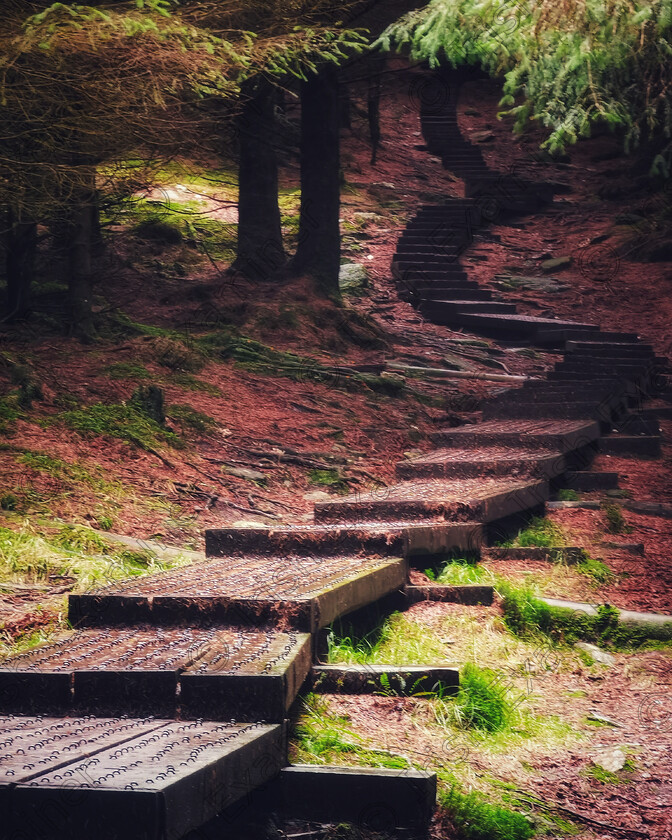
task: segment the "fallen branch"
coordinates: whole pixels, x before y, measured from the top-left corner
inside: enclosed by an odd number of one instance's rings
[[[547,803],[547,805],[558,811],[568,815],[577,820],[597,827],[631,835],[638,837],[649,838],[648,832],[644,832],[637,829],[618,826],[601,821],[587,816],[568,808],[559,805],[555,803]]]
[[[515,789],[518,796],[522,801],[546,810],[553,810],[567,815],[576,820],[592,826],[638,837],[649,838],[650,835],[646,832],[637,829],[619,826],[607,823],[593,818],[568,808],[552,801],[547,801],[520,789]]]
[[[228,502],[223,502],[223,504],[241,512],[254,515],[259,515],[267,517],[273,519],[278,520],[282,519],[278,515],[268,512],[263,511],[258,509],[248,508],[243,507],[227,501]]]
[[[503,374],[494,374],[478,372],[456,371],[448,370],[441,368],[429,368],[403,365],[398,363],[390,363],[386,366],[390,371],[395,371],[413,374],[419,374],[431,377],[437,377],[449,379],[470,379],[501,382],[515,382],[520,383],[529,381],[535,378],[526,376]]]
[[[259,458],[265,458],[269,460],[273,460],[278,463],[285,463],[301,465],[317,469],[331,469],[332,465],[304,456],[284,451],[279,451],[251,449],[243,447],[237,447],[241,450]]]

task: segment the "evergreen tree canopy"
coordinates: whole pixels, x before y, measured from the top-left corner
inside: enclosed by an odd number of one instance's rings
[[[163,157],[198,145],[199,133],[206,129],[193,106],[213,97],[229,105],[232,114],[239,105],[243,80],[262,72],[275,76],[292,75],[304,78],[305,73],[325,61],[340,62],[352,48],[360,48],[365,38],[358,32],[317,26],[298,27],[298,18],[283,32],[269,25],[259,34],[247,28],[259,15],[244,15],[240,3],[216,3],[225,27],[197,25],[209,5],[184,0],[110,0],[89,5],[9,0],[0,24],[0,204],[11,205],[18,214],[38,219],[69,203],[71,195],[89,187],[97,164],[138,152]]]
[[[504,75],[504,96],[501,102],[516,119],[516,130],[522,130],[530,119],[539,121],[551,131],[544,145],[554,153],[590,134],[596,123],[622,129],[628,151],[646,137],[670,139],[672,135],[672,0],[433,0],[425,7],[404,16],[386,30],[376,44],[385,49],[408,49],[413,59],[428,60],[433,67],[446,60],[451,66],[478,65],[494,76]],[[654,160],[654,171],[669,176],[672,147],[671,143]],[[515,103],[521,94],[525,101]]]

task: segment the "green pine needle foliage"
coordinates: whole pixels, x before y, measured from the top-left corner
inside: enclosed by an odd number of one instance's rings
[[[504,96],[500,104],[516,119],[515,128],[521,132],[531,120],[542,123],[550,131],[544,145],[551,153],[562,151],[582,137],[589,137],[597,126],[620,129],[627,152],[648,137],[672,139],[672,0],[433,0],[424,8],[408,13],[387,29],[375,44],[382,48],[408,51],[414,60],[426,60],[435,67],[444,62],[452,66],[475,65],[504,78]],[[669,177],[672,142],[656,156],[652,166],[654,174]]]

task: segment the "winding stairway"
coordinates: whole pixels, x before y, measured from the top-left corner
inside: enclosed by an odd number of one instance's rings
[[[287,766],[287,713],[317,660],[325,628],[336,619],[392,595],[414,600],[408,581],[408,565],[435,553],[476,552],[496,535],[542,510],[553,487],[585,472],[595,452],[608,445],[628,449],[629,422],[644,423],[647,438],[656,439],[655,421],[635,411],[654,389],[665,362],[635,335],[603,331],[596,325],[518,315],[516,307],[470,281],[458,261],[477,228],[499,217],[533,211],[550,200],[552,188],[489,172],[479,151],[458,134],[454,96],[422,109],[422,125],[428,148],[465,180],[467,197],[420,209],[401,236],[392,268],[402,296],[416,304],[425,317],[438,323],[526,343],[555,347],[565,355],[546,380],[534,380],[487,401],[481,424],[436,430],[436,451],[397,466],[397,485],[316,504],[313,525],[260,529],[234,528],[206,532],[207,561],[69,598],[69,618],[76,629],[63,640],[6,661],[0,669],[0,801],[3,815],[0,836],[35,840],[136,837],[177,840],[274,778]]]

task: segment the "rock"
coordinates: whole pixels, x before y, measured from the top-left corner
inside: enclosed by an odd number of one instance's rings
[[[481,143],[491,142],[494,138],[494,135],[492,131],[478,131],[471,134],[471,139],[476,142]]]
[[[547,260],[541,263],[541,267],[544,272],[550,272],[568,267],[572,262],[571,256],[562,256],[560,257]]]
[[[394,372],[386,371],[382,371],[380,374],[380,378],[388,381],[395,384],[403,387],[406,383],[406,378],[398,373]]]
[[[505,290],[517,289],[543,292],[548,293],[558,293],[566,291],[571,287],[568,284],[564,283],[553,277],[542,277],[500,274],[495,276],[495,280],[498,288]]]
[[[304,494],[303,496],[306,501],[312,502],[316,502],[331,501],[332,497],[330,494],[323,491],[316,490]]]
[[[258,520],[246,519],[241,519],[231,522],[232,527],[241,528],[249,528],[264,529],[268,527],[268,525]]]
[[[594,710],[592,710],[588,716],[588,720],[594,720],[598,722],[613,726],[615,727],[622,728],[623,724],[608,717]]]
[[[587,653],[594,661],[611,667],[615,664],[615,658],[595,645],[587,642],[577,642],[575,647]]]
[[[615,773],[623,769],[627,758],[626,754],[619,748],[614,748],[598,754],[593,760],[593,763],[612,773]]]
[[[398,193],[397,188],[394,184],[387,182],[377,182],[370,184],[367,188],[367,190],[372,197],[382,202],[398,198]]]
[[[660,237],[646,243],[639,258],[641,261],[652,262],[672,261],[672,237]]]
[[[257,482],[266,483],[267,479],[266,474],[251,469],[234,467],[226,465],[223,468],[226,473],[238,477],[251,481]]]
[[[361,265],[353,263],[341,265],[339,273],[339,287],[342,293],[348,294],[357,292],[368,286],[368,276],[366,268]]]

